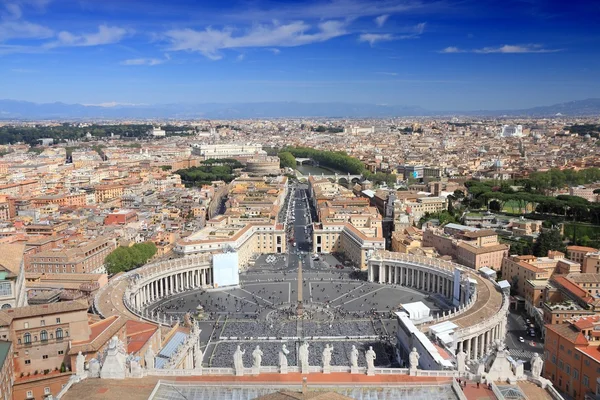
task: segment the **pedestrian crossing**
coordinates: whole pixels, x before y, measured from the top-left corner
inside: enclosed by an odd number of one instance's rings
[[[510,349],[509,352],[510,356],[514,358],[520,359],[524,359],[528,360],[532,358],[534,353],[533,351],[521,349]]]

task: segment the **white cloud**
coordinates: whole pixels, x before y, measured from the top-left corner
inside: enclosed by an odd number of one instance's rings
[[[21,20],[6,20],[4,21],[0,21],[0,42],[6,41],[12,39],[45,39],[53,36],[54,32],[50,29],[40,25]]]
[[[562,50],[560,49],[547,49],[543,48],[541,44],[530,44],[526,45],[505,45],[498,47],[485,47],[480,49],[476,49],[472,52],[484,54],[495,53],[544,53],[557,52]]]
[[[378,27],[383,27],[383,26],[389,17],[391,15],[387,14],[383,14],[375,18],[375,22]]]
[[[379,42],[384,41],[391,41],[396,39],[395,35],[389,34],[364,33],[366,34],[361,34],[359,37],[359,42],[368,42],[372,47],[375,43]]]
[[[136,59],[128,59],[121,62],[122,65],[131,66],[138,66],[142,65],[153,66],[161,64],[167,61],[168,60],[163,59],[149,58],[138,58]]]
[[[20,19],[22,15],[21,7],[18,4],[14,3],[6,3],[5,6],[7,13],[7,17],[16,19]]]
[[[458,48],[459,47],[449,46],[440,51],[440,53],[460,53],[465,51]]]
[[[60,47],[76,47],[93,46],[110,44],[119,42],[127,35],[131,32],[123,28],[104,25],[100,25],[98,28],[98,32],[78,35],[65,31],[58,32],[57,40],[46,44],[45,47],[49,48]]]
[[[425,22],[416,25],[404,28],[403,31],[408,33],[401,35],[395,35],[388,33],[383,34],[377,33],[364,33],[359,36],[359,42],[368,42],[372,46],[376,43],[382,41],[402,40],[409,39],[414,39],[419,38],[424,31],[426,26]]]
[[[351,20],[363,17],[374,17],[389,14],[406,13],[417,11],[435,12],[446,7],[444,1],[437,1],[425,3],[421,0],[380,0],[376,1],[362,0],[325,0],[323,1],[291,3],[287,4],[284,2],[273,8],[253,8],[225,16],[229,20],[257,21],[288,20],[292,18],[308,20],[313,19],[342,19]]]
[[[463,53],[467,52],[481,54],[490,54],[497,53],[512,54],[539,53],[550,53],[562,51],[564,49],[547,49],[539,44],[529,44],[525,45],[504,45],[497,47],[485,47],[478,49],[465,50],[454,46],[446,47],[438,53],[452,54],[450,53]]]
[[[380,75],[392,76],[396,76],[399,74],[395,72],[378,72],[376,73]]]
[[[240,62],[244,60],[245,59],[245,55],[244,54],[240,54],[236,57],[236,61]]]
[[[277,48],[272,48],[267,50],[271,51],[271,52],[276,55],[281,53],[281,50]]]
[[[21,5],[15,2],[4,4],[4,10],[0,9],[0,42],[7,41],[13,39],[44,39],[53,36],[54,32],[50,29],[41,25],[29,22],[22,19],[22,10]]]
[[[239,48],[276,47],[294,47],[324,41],[347,34],[346,27],[346,22],[330,20],[322,22],[315,28],[301,20],[285,24],[281,24],[276,21],[267,25],[256,25],[241,35],[235,35],[233,28],[215,29],[209,27],[202,31],[198,31],[191,29],[179,29],[167,31],[165,35],[171,43],[169,50],[174,51],[186,51],[199,52],[211,60],[217,60],[223,58],[219,50]]]

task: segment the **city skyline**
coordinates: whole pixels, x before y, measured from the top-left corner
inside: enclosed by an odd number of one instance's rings
[[[374,2],[355,0],[307,2],[195,2],[184,0],[168,2],[102,1],[13,0],[0,5],[0,73],[4,78],[0,98],[46,103],[59,102],[106,106],[141,104],[269,102],[338,102],[420,106],[433,110],[518,109],[595,97],[600,87],[598,43],[600,36],[594,21],[600,12],[599,6],[585,2],[534,1],[487,2],[459,1],[407,1],[389,0]]]

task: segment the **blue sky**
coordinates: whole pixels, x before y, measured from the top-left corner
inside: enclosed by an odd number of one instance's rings
[[[132,104],[285,101],[316,102],[338,102],[416,105],[435,110],[461,110],[521,108],[600,96],[600,2],[588,0],[349,0],[317,1],[147,0],[0,0],[0,98],[45,102],[96,104]]]

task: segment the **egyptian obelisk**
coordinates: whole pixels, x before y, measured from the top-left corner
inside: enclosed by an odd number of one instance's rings
[[[300,318],[303,314],[303,284],[302,267],[302,263],[299,259],[298,266],[298,274],[297,278],[298,288],[297,290],[298,294],[297,314]]]

